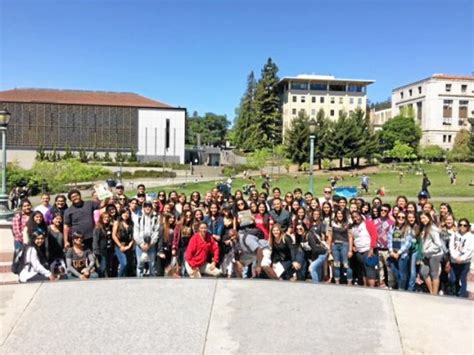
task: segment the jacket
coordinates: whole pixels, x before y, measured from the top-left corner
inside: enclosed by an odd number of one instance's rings
[[[217,264],[219,261],[219,247],[217,243],[210,234],[206,234],[206,238],[203,239],[199,233],[195,233],[191,239],[186,250],[185,254],[185,258],[188,263],[193,269],[198,268],[206,264],[211,254],[213,255],[213,261]]]
[[[454,263],[458,263],[456,259],[461,259],[461,263],[465,264],[466,263],[470,262],[473,256],[474,252],[474,240],[473,242],[474,235],[470,232],[468,232],[463,235],[458,232],[451,237],[449,244],[449,249],[451,257],[451,261]]]
[[[424,257],[429,258],[433,256],[437,256],[445,254],[445,248],[444,244],[441,240],[440,235],[438,229],[433,226],[430,229],[429,234],[424,236],[424,238],[422,238],[423,252]]]

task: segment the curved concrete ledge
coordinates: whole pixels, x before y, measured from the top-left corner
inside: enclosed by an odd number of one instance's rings
[[[193,279],[112,279],[83,282],[75,281],[0,286],[0,354],[17,353],[165,353],[219,354],[238,353],[403,353],[474,353],[473,331],[474,303],[466,300],[363,288],[256,280]]]

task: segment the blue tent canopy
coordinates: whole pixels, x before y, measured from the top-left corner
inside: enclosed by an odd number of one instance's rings
[[[342,197],[344,197],[347,199],[353,198],[358,196],[358,191],[357,187],[353,186],[346,186],[342,187],[336,187],[335,190],[335,195]]]

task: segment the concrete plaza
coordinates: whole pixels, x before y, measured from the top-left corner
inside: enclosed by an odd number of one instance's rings
[[[188,353],[192,354],[271,353],[307,354],[312,353],[474,353],[474,308],[471,300],[353,287],[299,283],[251,280],[199,279],[111,279],[91,281],[71,281],[9,285],[0,285],[0,353],[43,353],[47,354],[78,353]]]

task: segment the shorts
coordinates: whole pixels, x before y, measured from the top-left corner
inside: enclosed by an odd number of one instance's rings
[[[368,251],[361,253],[360,252],[356,252],[356,259],[363,273],[363,276],[370,280],[376,280],[377,278],[377,271],[376,266],[370,266],[366,265],[365,260],[368,255]],[[378,253],[375,250],[373,254],[377,256]]]

